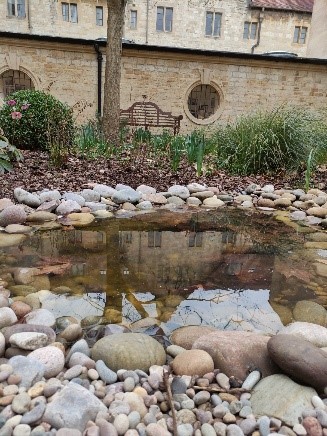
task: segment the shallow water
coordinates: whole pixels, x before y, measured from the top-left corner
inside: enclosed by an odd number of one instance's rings
[[[297,301],[310,299],[321,304],[326,304],[327,286],[324,266],[327,262],[327,243],[322,235],[311,229],[298,227],[292,228],[277,220],[270,214],[248,212],[235,209],[225,209],[217,212],[186,213],[157,212],[149,214],[141,214],[131,219],[122,218],[98,222],[90,228],[78,230],[67,227],[63,230],[41,231],[35,232],[19,245],[0,249],[0,276],[8,280],[8,271],[15,277],[18,269],[35,267],[39,269],[37,281],[27,284],[38,289],[50,289],[54,293],[42,296],[42,307],[52,310],[56,317],[72,315],[79,320],[89,316],[103,316],[106,323],[134,323],[135,330],[158,323],[166,334],[183,325],[210,325],[222,329],[235,330],[262,331],[273,334],[292,319],[292,310]],[[18,284],[11,280],[8,287]],[[18,295],[14,287],[13,295]]]

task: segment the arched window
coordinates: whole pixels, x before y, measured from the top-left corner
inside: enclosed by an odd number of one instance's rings
[[[34,85],[31,79],[28,75],[21,71],[17,70],[8,70],[1,74],[0,79],[0,96],[5,99],[13,92],[24,89],[34,89]]]

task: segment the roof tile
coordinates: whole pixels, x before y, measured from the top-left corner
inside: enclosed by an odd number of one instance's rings
[[[314,0],[251,0],[250,5],[252,7],[256,7],[270,9],[275,9],[289,11],[306,12],[310,13],[312,12]]]

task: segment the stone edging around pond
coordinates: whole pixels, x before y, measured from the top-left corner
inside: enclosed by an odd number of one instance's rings
[[[62,194],[57,190],[44,190],[31,193],[19,188],[14,189],[14,196],[18,204],[14,204],[10,199],[4,198],[0,199],[0,231],[13,234],[29,233],[36,224],[45,223],[44,228],[49,229],[59,228],[63,225],[71,225],[75,227],[84,227],[91,224],[96,218],[129,217],[139,213],[151,212],[157,209],[180,210],[185,208],[194,209],[203,208],[212,210],[231,205],[250,210],[254,209],[273,212],[280,208],[289,211],[291,221],[300,221],[307,225],[317,225],[327,229],[327,193],[318,189],[311,189],[306,193],[301,189],[281,189],[275,190],[273,185],[260,186],[255,184],[249,185],[242,194],[222,193],[215,187],[209,187],[196,183],[191,183],[186,186],[176,185],[169,188],[167,192],[158,192],[150,186],[142,185],[135,190],[127,185],[119,184],[114,188],[106,185],[89,183],[88,188],[77,192],[66,192]]]

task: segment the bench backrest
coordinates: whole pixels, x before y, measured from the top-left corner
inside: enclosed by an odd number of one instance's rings
[[[153,126],[156,127],[170,127],[174,129],[174,133],[178,133],[180,126],[180,121],[183,117],[182,115],[176,116],[172,115],[171,112],[165,112],[160,109],[155,103],[149,102],[135,102],[130,108],[120,111],[120,117],[121,121],[129,125],[139,126],[143,126],[146,128]]]

